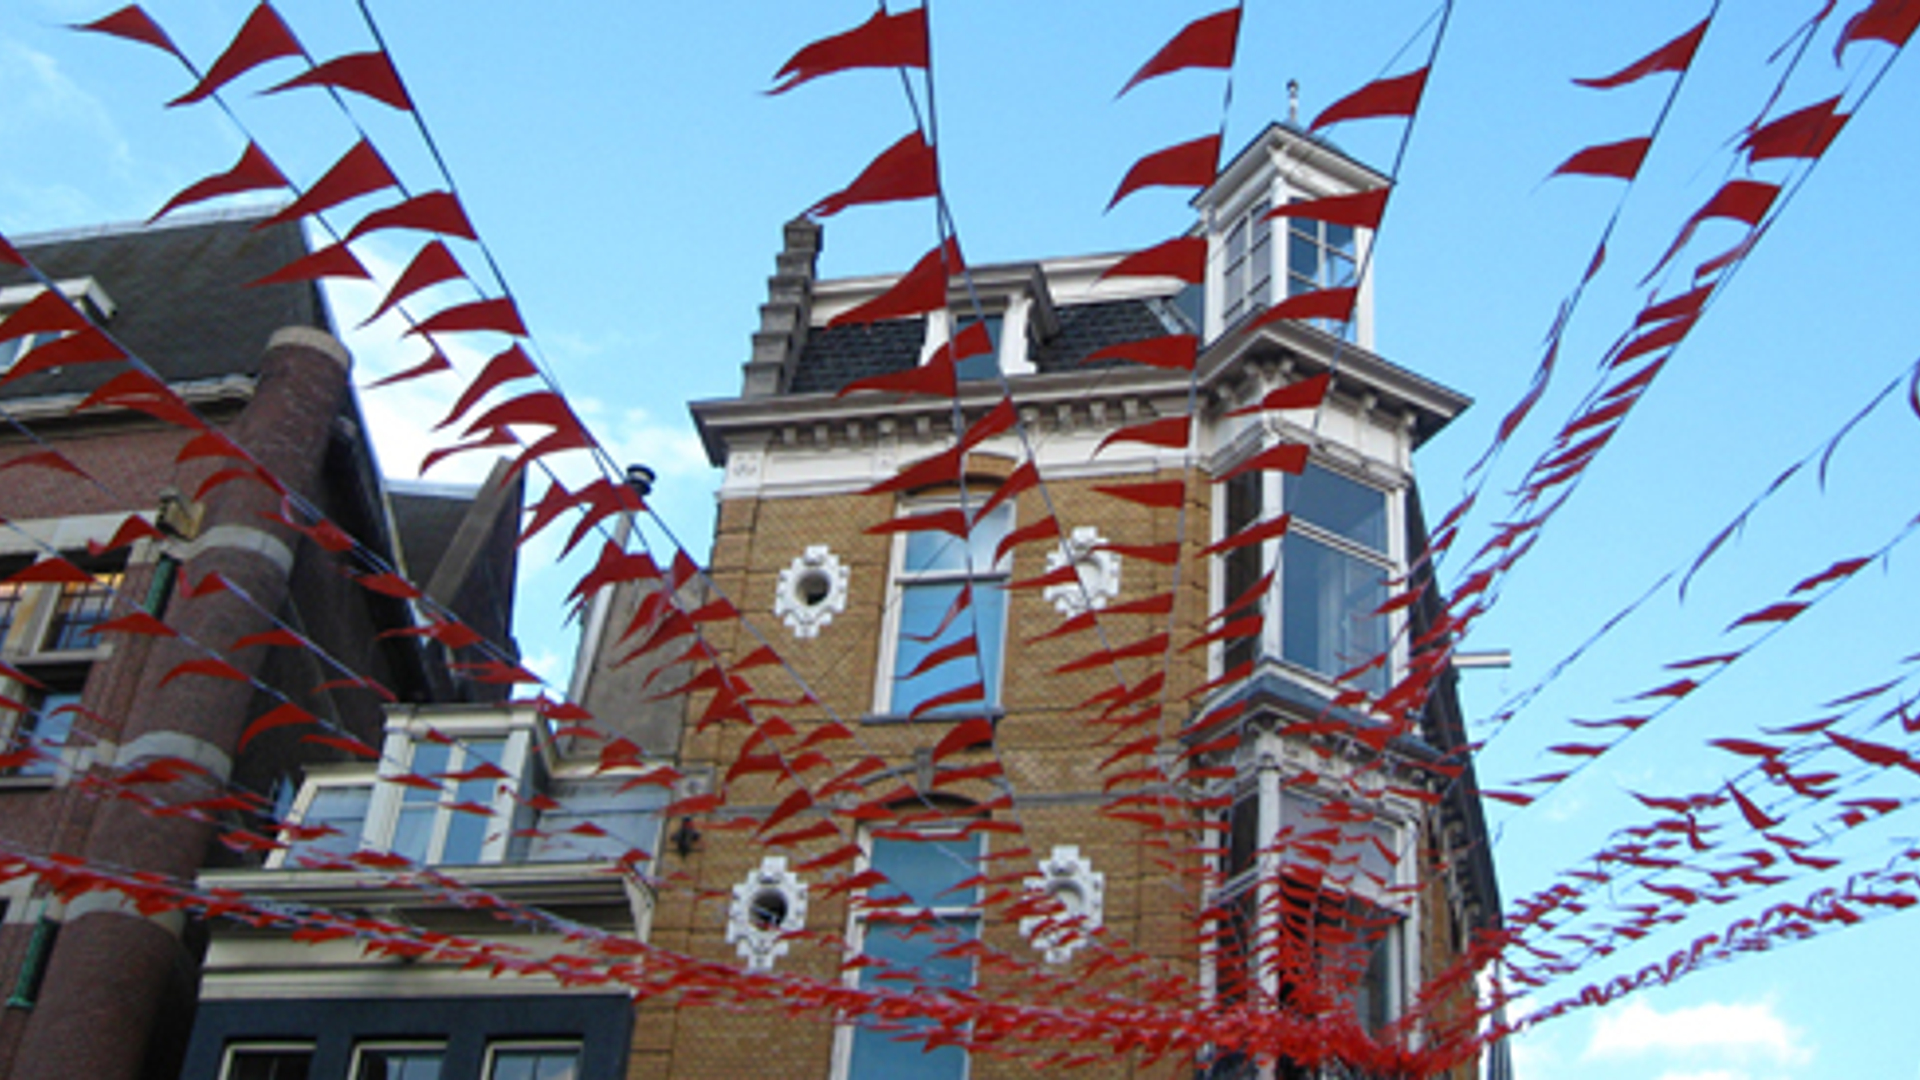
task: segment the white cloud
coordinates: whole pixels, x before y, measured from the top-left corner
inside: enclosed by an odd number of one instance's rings
[[[1669,1071],[1661,1074],[1657,1080],[1750,1080],[1749,1074],[1743,1071],[1713,1069],[1705,1071],[1689,1071],[1685,1072]]]
[[[104,104],[65,75],[55,58],[15,40],[0,40],[0,90],[9,104],[0,117],[0,132],[18,132],[37,125],[55,125],[69,130],[78,125],[96,139],[118,165],[130,161],[129,146]]]
[[[1743,1080],[1745,1074],[1720,1067],[1724,1064],[1766,1060],[1778,1065],[1800,1065],[1811,1061],[1815,1052],[1800,1030],[1791,1027],[1777,1014],[1771,1001],[1738,1004],[1714,1002],[1662,1012],[1642,1001],[1631,1001],[1621,1008],[1601,1014],[1595,1021],[1584,1056],[1588,1059],[1657,1055],[1685,1057],[1687,1065],[1708,1065],[1705,1071],[1668,1073],[1670,1080]]]

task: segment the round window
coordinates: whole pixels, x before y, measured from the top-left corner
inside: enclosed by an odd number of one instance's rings
[[[763,889],[755,894],[749,906],[749,919],[754,929],[765,932],[778,930],[785,922],[789,909],[786,895],[778,889]]]
[[[795,591],[798,599],[807,607],[817,607],[827,600],[832,590],[833,582],[831,577],[824,569],[812,568],[801,575],[795,582]]]

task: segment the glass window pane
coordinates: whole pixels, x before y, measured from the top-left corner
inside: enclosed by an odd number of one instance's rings
[[[868,921],[863,953],[886,963],[884,967],[865,967],[861,972],[862,987],[873,988],[920,986],[966,988],[972,985],[972,959],[965,956],[943,956],[939,954],[977,936],[977,919],[973,917],[889,921],[878,917]],[[911,971],[912,979],[901,977]]]
[[[913,635],[925,636],[937,629],[965,587],[960,583],[909,584],[901,589],[900,639],[897,645],[890,712],[897,715],[908,715],[919,704],[935,696],[984,680],[985,700],[931,709],[926,715],[945,715],[997,707],[1005,628],[1005,592],[992,583],[975,583],[969,607],[961,611],[941,634],[926,642],[914,640]],[[978,656],[959,656],[908,677],[929,655],[970,637],[977,638]]]
[[[452,865],[472,865],[480,862],[486,838],[494,829],[493,817],[456,810],[447,810],[446,834],[439,859],[440,863]],[[462,783],[462,792],[470,785]],[[458,801],[467,802],[464,794]]]
[[[99,644],[93,628],[108,618],[114,595],[124,575],[118,572],[95,574],[93,583],[81,585],[68,585],[63,588],[49,628],[45,648],[53,651],[92,648]]]
[[[41,755],[21,764],[16,771],[18,776],[55,776],[59,767],[59,759],[72,732],[77,707],[81,696],[78,691],[50,691],[30,697],[34,712],[19,715],[15,735],[16,745],[23,748],[30,746]]]
[[[3,643],[13,623],[25,586],[17,582],[0,582],[0,643]],[[25,567],[13,564],[0,565],[0,575],[7,575]]]
[[[1310,282],[1318,283],[1320,279],[1320,247],[1315,241],[1296,232],[1290,232],[1288,246],[1288,268],[1290,273]]]
[[[535,862],[601,860],[614,861],[636,848],[652,854],[657,850],[660,822],[656,811],[668,801],[668,792],[652,785],[618,791],[627,778],[617,777],[556,781],[548,793],[561,807],[541,813],[536,826],[544,835],[533,838],[526,859]],[[588,821],[606,832],[606,836],[577,835],[569,830]]]
[[[1331,287],[1342,287],[1355,285],[1356,278],[1353,260],[1341,255],[1330,255],[1327,261],[1328,268],[1326,276],[1327,284]]]
[[[1296,533],[1282,542],[1282,654],[1285,659],[1331,678],[1386,652],[1388,618],[1372,614],[1387,598],[1385,570]],[[1364,671],[1351,685],[1372,693],[1384,692],[1388,683],[1385,665]]]
[[[1349,225],[1333,223],[1325,223],[1325,240],[1326,246],[1336,252],[1343,252],[1350,258],[1355,254],[1355,229]]]
[[[869,863],[871,867],[887,876],[892,885],[876,887],[871,894],[874,899],[883,900],[905,895],[913,904],[925,907],[960,907],[972,905],[978,899],[978,886],[958,890],[953,887],[978,873],[980,846],[977,836],[947,838],[873,838]]]
[[[399,811],[390,848],[391,853],[402,856],[416,863],[426,863],[437,807],[433,804],[403,806]]]
[[[409,769],[419,776],[430,778],[447,771],[450,758],[451,747],[441,743],[419,743],[414,746]],[[408,803],[431,803],[439,800],[443,793],[418,787],[404,786],[402,800]]]
[[[361,1048],[355,1080],[439,1080],[444,1051],[438,1048]]]
[[[576,1080],[579,1073],[580,1051],[573,1048],[542,1048],[538,1049],[502,1049],[494,1052],[488,1080]]]
[[[1385,492],[1311,464],[1300,477],[1287,476],[1286,507],[1297,518],[1383,554],[1387,552],[1387,505]]]
[[[967,573],[970,565],[973,573],[988,573],[994,570],[993,557],[995,548],[1010,529],[1012,507],[1003,504],[985,518],[974,522],[970,537],[966,543],[946,532],[924,531],[907,534],[904,568],[909,573]],[[970,500],[970,506],[976,510],[986,496]]]
[[[1226,483],[1225,536],[1235,535],[1258,521],[1261,511],[1262,475],[1258,470],[1237,475]],[[1221,599],[1224,604],[1236,603],[1259,581],[1265,567],[1264,544],[1234,549],[1226,554],[1224,572],[1225,596]],[[1225,644],[1224,665],[1229,668],[1252,660],[1257,653],[1260,637],[1256,634],[1229,639]],[[1265,611],[1265,600],[1261,599],[1237,609],[1233,617],[1239,620]]]
[[[316,790],[302,819],[302,825],[331,825],[338,833],[293,843],[286,860],[293,865],[301,865],[301,856],[314,857],[326,856],[343,857],[358,851],[372,792],[370,785],[320,787]]]
[[[230,1047],[222,1080],[308,1080],[313,1051],[309,1048],[262,1048]]]

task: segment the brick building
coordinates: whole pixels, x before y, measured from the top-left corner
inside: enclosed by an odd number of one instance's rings
[[[241,867],[260,858],[214,842],[216,832],[265,820],[230,807],[208,818],[158,817],[101,793],[148,762],[188,762],[205,773],[136,787],[164,806],[233,791],[258,797],[260,814],[284,814],[304,781],[338,756],[289,727],[241,740],[248,723],[282,703],[305,709],[334,732],[380,745],[387,712],[368,679],[411,706],[497,700],[502,688],[473,681],[440,644],[402,633],[423,618],[415,603],[353,585],[347,576],[393,568],[426,586],[427,596],[510,654],[519,480],[498,475],[481,491],[389,486],[381,479],[348,378],[350,359],[312,282],[251,285],[308,253],[300,226],[254,213],[11,239],[40,274],[0,265],[0,318],[28,306],[52,284],[217,432],[238,444],[288,489],[288,500],[250,477],[208,483],[236,459],[192,451],[197,432],[113,393],[126,362],[42,364],[75,335],[35,332],[0,343],[0,456],[0,698],[7,767],[0,777],[0,833],[8,856],[76,855],[96,866],[190,880],[200,868]],[[18,1077],[172,1077],[185,1054],[211,928],[179,910],[148,916],[98,890],[63,901],[35,874],[7,881],[0,935],[0,1074]],[[160,617],[178,637],[96,630],[101,622],[137,611]],[[220,656],[246,679],[167,676],[184,660]],[[234,647],[246,634],[292,629],[318,648]],[[309,525],[323,515],[355,542],[346,552],[294,529],[282,516]],[[110,546],[129,514],[159,527],[130,546]],[[224,591],[191,590],[217,571],[232,586]],[[110,400],[75,410],[105,386]]]
[[[760,627],[815,700],[801,700],[779,672],[752,677],[794,732],[789,742],[737,723],[697,723],[713,698],[696,697],[687,724],[655,723],[651,751],[675,756],[691,793],[723,784],[728,808],[714,821],[679,820],[660,866],[683,884],[661,895],[652,944],[744,967],[862,985],[1006,993],[1005,976],[926,947],[914,923],[1068,972],[1085,938],[994,914],[976,875],[1022,869],[1073,912],[1188,978],[1216,1008],[1321,1009],[1375,1031],[1410,1009],[1418,991],[1498,919],[1498,899],[1450,668],[1439,671],[1410,732],[1369,742],[1382,723],[1350,691],[1378,699],[1412,670],[1411,646],[1441,613],[1438,596],[1376,614],[1404,582],[1430,578],[1411,455],[1469,401],[1374,354],[1371,290],[1361,280],[1352,322],[1283,320],[1256,326],[1260,312],[1290,295],[1354,284],[1371,235],[1324,221],[1267,217],[1285,202],[1377,190],[1386,180],[1325,143],[1278,124],[1257,137],[1194,202],[1207,253],[1204,284],[1167,277],[1103,277],[1118,255],[975,267],[951,282],[946,312],[839,325],[833,319],[893,287],[899,275],[817,280],[818,225],[789,223],[739,396],[692,405],[712,461],[724,470],[710,574],[714,587]],[[638,1011],[630,1077],[690,1080],[766,1073],[827,1078],[1015,1076],[1032,1067],[947,1044],[923,1053],[912,1021],[874,1026],[646,1004]],[[1116,793],[1169,791],[1116,774],[1156,761],[1168,770],[1203,769],[1219,850],[1157,849],[1149,815],[1113,811]],[[787,822],[837,821],[818,838],[770,849],[751,826],[794,794],[781,768],[742,767],[773,745],[812,747],[835,749],[812,787],[838,789]],[[977,314],[993,347],[958,364],[958,398],[839,392],[858,379],[915,371]],[[834,892],[805,864],[851,836],[889,885]],[[1195,373],[1091,357],[1107,347],[1188,333],[1199,338]],[[961,464],[865,493],[950,450],[1002,401],[1002,377],[1023,425],[974,443]],[[1347,917],[1367,928],[1308,963],[1342,970],[1331,987],[1308,988],[1298,965],[1302,937]],[[1293,1065],[1214,1045],[1194,1065],[1213,1077],[1305,1076]],[[1319,408],[1236,415],[1270,393],[1330,372],[1332,389]],[[618,680],[616,636],[637,596],[592,624],[595,679]],[[1194,415],[1194,446],[1107,440],[1125,426]],[[705,637],[736,664],[764,639],[721,621]],[[954,750],[941,740],[978,717],[993,723],[992,747]],[[1289,443],[1306,447],[1294,471],[1236,468]],[[902,517],[963,512],[960,530],[894,530]],[[1114,731],[1161,736],[1127,763],[1113,764]],[[877,922],[875,898],[901,889],[917,918]],[[1135,1076],[1136,1062],[1117,1054],[1079,1075]],[[908,805],[879,823],[859,811],[892,796]],[[829,785],[837,770],[865,758],[880,764]],[[1045,484],[1009,483],[1031,461]],[[1075,630],[1093,607],[1103,639]],[[1224,628],[1209,617],[1245,597]],[[1232,717],[1195,735],[1195,717]],[[1159,629],[1172,641],[1129,652]],[[995,864],[996,847],[1032,852]],[[1100,646],[1107,662],[1075,663]]]

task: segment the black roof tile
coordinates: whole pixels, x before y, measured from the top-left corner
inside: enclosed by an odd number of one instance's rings
[[[835,392],[857,379],[903,371],[918,364],[925,337],[925,318],[917,318],[811,329],[788,391],[792,393]]]
[[[18,249],[46,276],[56,281],[93,277],[117,309],[103,328],[124,347],[173,383],[257,373],[264,348],[274,331],[294,324],[332,331],[317,289],[311,282],[247,288],[247,284],[308,253],[298,221],[255,230],[268,212],[258,214],[146,227],[126,227],[13,239]],[[13,399],[90,391],[125,369],[111,362],[58,369],[27,376],[0,389],[0,398]],[[23,268],[0,265],[0,288],[35,281]]]

